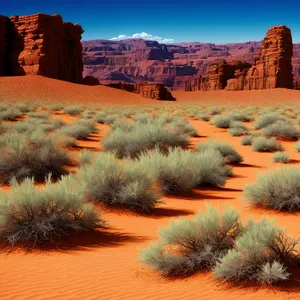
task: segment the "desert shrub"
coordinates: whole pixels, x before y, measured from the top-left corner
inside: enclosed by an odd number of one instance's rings
[[[78,106],[69,106],[65,107],[63,111],[65,115],[66,114],[70,114],[72,116],[76,116],[80,115],[81,111],[82,113],[82,108],[81,108]]]
[[[242,112],[230,112],[228,115],[229,118],[234,121],[249,122],[253,120],[253,118],[249,113],[241,111]]]
[[[111,124],[113,123],[120,118],[120,115],[118,114],[111,113],[104,111],[100,111],[95,114],[95,121],[102,124]]]
[[[42,119],[46,120],[47,119],[50,117],[50,113],[46,111],[41,111],[39,112],[31,112],[27,114],[29,118],[33,118]]]
[[[87,149],[84,149],[80,151],[79,156],[79,161],[81,165],[89,164],[91,163],[93,158],[93,154],[92,151],[91,151]]]
[[[0,138],[0,183],[3,184],[8,183],[14,176],[19,181],[20,181],[27,177],[32,177],[36,180],[41,181],[51,172],[53,179],[57,179],[68,172],[65,166],[73,163],[67,152],[57,147],[52,140],[38,131],[30,136],[25,136],[17,133],[13,134],[5,135]]]
[[[152,116],[147,113],[137,113],[136,115],[132,117],[133,120],[137,122],[143,123],[147,123],[150,118],[152,118]]]
[[[253,139],[254,138],[250,135],[246,135],[242,137],[241,141],[241,145],[252,145]]]
[[[13,120],[18,117],[19,117],[24,114],[17,108],[13,107],[8,107],[7,110],[0,112],[0,120]]]
[[[165,228],[160,228],[158,233],[160,238],[160,241],[151,245],[148,248],[140,250],[140,261],[152,268],[158,270],[163,276],[174,276],[181,277],[190,275],[198,271],[211,269],[225,252],[233,247],[234,241],[241,231],[242,227],[238,213],[232,209],[226,211],[221,215],[213,207],[208,207],[207,213],[198,212],[193,218],[189,219],[181,217],[175,221],[171,219],[169,227]]]
[[[223,113],[222,112],[222,108],[220,107],[216,107],[214,106],[209,109],[209,114],[211,115],[215,115]]]
[[[94,128],[88,125],[78,122],[65,126],[64,129],[63,127],[61,132],[66,135],[69,136],[73,137],[77,139],[82,140],[88,138],[88,136],[94,132]]]
[[[75,147],[77,146],[76,139],[70,136],[68,136],[60,132],[56,132],[49,134],[49,138],[51,138],[54,143],[62,147]]]
[[[277,122],[271,124],[267,126],[263,129],[263,135],[267,136],[268,137],[278,137],[291,140],[297,140],[300,136],[300,132],[293,124],[285,122],[286,121],[275,121]]]
[[[64,108],[64,104],[60,103],[54,103],[56,104],[48,105],[47,108],[48,110],[53,112],[61,110],[65,109]]]
[[[56,184],[51,183],[51,176],[46,180],[46,186],[41,187],[39,191],[35,188],[34,179],[26,178],[21,184],[14,180],[11,182],[12,190],[9,192],[0,191],[0,200],[1,204],[0,215],[0,242],[14,246],[33,246],[38,245],[44,242],[54,242],[54,238],[60,238],[73,232],[85,231],[92,230],[98,227],[102,227],[104,223],[92,205],[83,202],[83,191],[79,182],[74,182],[73,178],[69,176],[65,176]]]
[[[6,111],[9,107],[9,105],[4,103],[1,103],[0,106],[0,112]]]
[[[248,201],[252,204],[258,206],[262,206],[268,208],[272,208],[277,210],[281,210],[296,211],[300,209],[300,192],[299,188],[300,172],[300,167],[296,166],[291,167],[283,167],[278,170],[268,172],[259,176],[256,184],[252,185],[246,185],[244,189],[244,193]]]
[[[241,127],[233,127],[235,128],[230,128],[228,131],[231,136],[240,136],[248,132],[247,131],[247,130]]]
[[[173,133],[177,135],[181,135],[196,136],[197,134],[197,132],[195,128],[189,123],[187,119],[183,118],[181,119],[175,120],[171,122],[167,122],[169,123],[165,126],[165,129],[169,132]]]
[[[300,140],[298,140],[295,144],[295,149],[298,151],[296,152],[300,152]]]
[[[119,157],[129,157],[133,158],[138,156],[141,152],[158,147],[162,149],[165,149],[169,147],[182,146],[182,147],[188,144],[187,135],[178,135],[174,133],[168,131],[160,124],[147,123],[145,124],[140,123],[135,125],[130,131],[124,131],[120,128],[117,128],[104,137],[101,142],[105,149],[105,150],[112,151]]]
[[[190,191],[197,186],[206,185],[223,186],[230,171],[225,165],[223,158],[217,151],[212,150],[208,150],[201,153],[194,152],[190,150],[183,151],[179,148],[174,148],[169,150],[166,154],[161,153],[158,149],[141,154],[138,161],[143,167],[149,171],[155,180],[166,194],[176,194]]]
[[[212,117],[210,121],[214,125],[218,128],[229,128],[232,120],[229,116],[223,115],[217,115],[213,117]]]
[[[10,131],[11,126],[9,124],[2,122],[0,122],[0,135],[6,133],[9,129]]]
[[[295,248],[297,241],[287,236],[282,229],[275,227],[273,223],[265,219],[259,222],[250,221],[244,230],[242,235],[237,238],[233,249],[231,249],[222,257],[218,261],[216,265],[213,269],[213,273],[218,280],[234,283],[239,283],[243,282],[265,284],[271,285],[283,280],[287,280],[290,275],[287,271],[287,267],[294,264],[298,258],[299,254]]]
[[[196,115],[195,118],[208,122],[210,120],[210,116],[206,113],[200,113]]]
[[[259,129],[266,127],[278,121],[287,121],[287,120],[283,118],[280,114],[274,112],[270,112],[270,113],[265,114],[258,117],[257,119],[253,124],[254,128]]]
[[[275,162],[284,163],[288,163],[290,159],[290,158],[288,153],[279,151],[279,152],[274,153],[273,158],[272,156],[272,161]]]
[[[155,190],[153,181],[146,170],[141,166],[132,161],[124,161],[122,162],[116,159],[113,153],[100,153],[97,157],[91,164],[83,166],[80,170],[80,172],[85,182],[85,187],[87,199],[104,205],[104,206],[116,208],[125,208],[130,210],[147,212],[160,203],[159,199],[160,197],[159,193]]]
[[[268,152],[281,151],[283,150],[283,146],[274,138],[270,138],[270,139],[263,137],[259,137],[255,139],[254,139],[252,143],[252,149],[257,152]]]
[[[218,151],[222,155],[224,159],[230,163],[241,163],[243,160],[243,158],[232,146],[225,142],[221,141],[213,141],[212,139],[208,139],[207,141],[202,143],[198,143],[197,146],[198,151],[204,151],[208,149],[213,149]]]
[[[88,110],[84,110],[81,114],[81,117],[85,119],[94,118],[92,117],[96,114],[95,113],[93,110],[89,109],[86,109]]]

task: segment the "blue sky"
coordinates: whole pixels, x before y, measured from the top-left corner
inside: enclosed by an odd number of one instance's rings
[[[108,0],[102,1],[92,0],[54,0],[50,1],[36,0],[0,0],[0,14],[9,16],[14,15],[25,15],[40,12],[51,14],[56,13],[62,15],[64,20],[81,24],[84,30],[83,40],[94,39],[109,39],[120,35],[129,36],[138,33],[148,33],[150,38],[157,39],[161,41],[172,41],[177,42],[190,41],[210,42],[215,43],[242,42],[252,40],[261,40],[270,26],[283,24],[291,28],[294,42],[300,42],[300,0],[241,0],[237,1],[221,0],[184,0],[180,1],[162,0],[133,1],[129,0]]]

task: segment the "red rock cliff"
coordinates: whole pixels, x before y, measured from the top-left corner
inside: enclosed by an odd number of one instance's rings
[[[57,79],[78,83],[82,83],[82,73],[83,69],[82,54],[81,35],[83,31],[80,25],[63,22],[61,16],[57,15],[52,16],[38,13],[28,16],[14,16],[10,18],[8,27],[8,37],[9,53],[7,59],[8,63],[8,67],[5,75],[15,76],[20,75],[41,75]],[[0,65],[4,64],[2,59]]]
[[[293,88],[292,62],[293,48],[292,38],[290,29],[282,25],[280,26],[275,26],[269,29],[264,40],[263,39],[261,50],[252,67],[246,72],[236,72],[236,78],[229,81],[226,90],[248,90],[261,89],[284,88]]]

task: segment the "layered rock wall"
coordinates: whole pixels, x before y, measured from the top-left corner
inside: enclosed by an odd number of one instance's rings
[[[60,15],[55,15],[51,16],[40,13],[28,16],[13,16],[9,19],[6,31],[7,38],[7,42],[9,50],[5,58],[0,60],[0,66],[3,66],[7,62],[6,70],[2,75],[16,76],[21,75],[40,75],[52,78],[78,83],[82,82],[82,75],[83,67],[82,54],[81,35],[83,31],[80,25],[69,23],[64,23]]]
[[[152,83],[147,82],[139,83],[132,83],[120,82],[118,83],[113,83],[106,85],[114,88],[121,89],[141,95],[142,97],[154,99],[159,100],[175,100],[175,99],[169,91],[165,88],[163,84],[157,83]]]

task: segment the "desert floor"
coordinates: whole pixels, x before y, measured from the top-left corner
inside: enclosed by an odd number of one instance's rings
[[[125,212],[100,212],[108,222],[109,230],[69,237],[56,247],[31,252],[17,251],[10,253],[0,253],[0,300],[59,299],[63,300],[74,299],[119,299],[153,300],[170,299],[246,299],[300,299],[300,273],[297,281],[278,289],[264,288],[230,288],[215,281],[210,274],[198,274],[186,279],[169,280],[159,276],[159,274],[138,262],[139,248],[144,248],[157,239],[157,231],[159,227],[168,225],[171,217],[194,215],[199,210],[204,211],[207,202],[221,210],[231,205],[239,210],[244,221],[252,217],[259,220],[263,215],[276,219],[277,224],[286,229],[288,233],[296,237],[300,235],[300,213],[284,213],[252,208],[242,200],[244,184],[256,182],[257,174],[281,166],[272,162],[272,153],[263,153],[253,152],[250,147],[240,145],[240,137],[232,137],[225,129],[219,129],[207,122],[190,119],[190,123],[196,128],[200,137],[190,139],[192,145],[209,137],[220,140],[228,141],[244,158],[244,162],[238,166],[234,166],[234,176],[228,180],[224,188],[211,188],[196,190],[191,195],[184,197],[164,197],[165,204],[155,209],[151,216],[143,216]],[[98,87],[85,87],[48,79],[40,78],[40,88],[25,77],[18,81],[14,78],[0,78],[0,100],[6,98],[25,101],[29,99],[40,100],[63,101],[87,104],[92,103],[143,105],[153,104],[153,100],[146,99],[121,91]],[[222,104],[247,105],[246,100],[255,105],[288,104],[300,100],[300,91],[275,90],[277,91],[244,92],[186,93],[180,92],[174,93],[180,102],[189,101],[196,101],[197,98]],[[93,136],[92,141],[80,141],[79,146],[96,151],[103,151],[100,142],[110,126],[99,124],[101,133]],[[300,155],[294,148],[294,142],[281,141],[295,165],[300,163]],[[63,116],[64,121],[70,122],[74,119],[67,116]],[[74,156],[78,155],[74,149]]]

